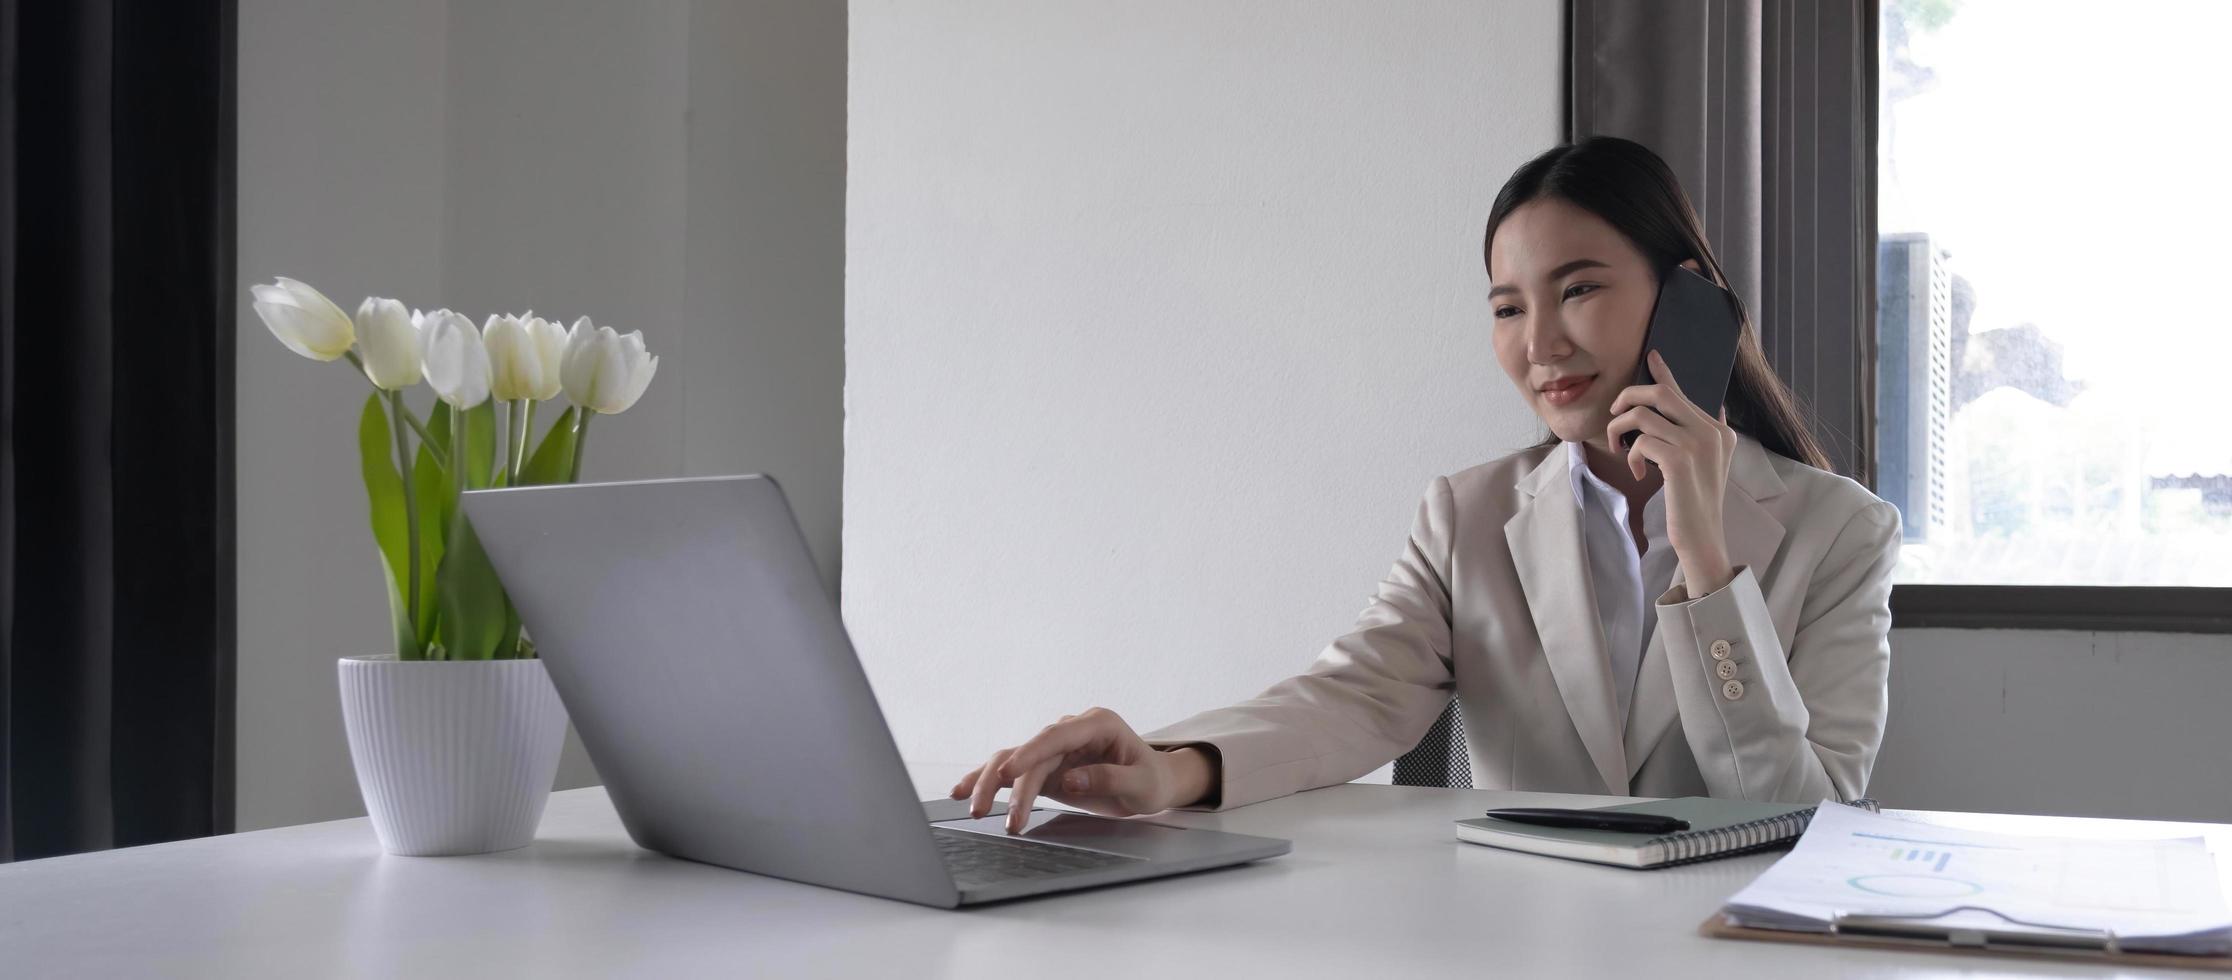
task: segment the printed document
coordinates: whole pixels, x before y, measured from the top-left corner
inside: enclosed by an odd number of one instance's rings
[[[1730,925],[1830,933],[1833,922],[1856,928],[1862,923],[1977,940],[2081,944],[2095,937],[2126,950],[2221,955],[2232,952],[2232,923],[2216,864],[2203,839],[2103,840],[2027,836],[1934,826],[1824,802],[1792,851],[1729,901],[1722,911]]]

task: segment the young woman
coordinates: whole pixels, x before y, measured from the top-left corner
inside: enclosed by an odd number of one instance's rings
[[[1678,387],[1654,354],[1645,363],[1654,383],[1632,385],[1660,279],[1678,264],[1727,285],[1694,211],[1664,161],[1633,141],[1601,137],[1549,150],[1516,170],[1493,203],[1484,241],[1495,356],[1553,436],[1543,444],[1430,482],[1401,555],[1351,632],[1333,641],[1307,670],[1242,703],[1206,711],[1142,736],[1104,707],[1064,716],[1020,745],[998,751],[952,789],[979,816],[1011,785],[1010,832],[1039,795],[1105,815],[1233,807],[1361,777],[1412,748],[1454,696],[1459,697],[1475,787],[1640,796],[1696,795],[1795,802],[1860,796],[1879,746],[1886,716],[1890,579],[1900,532],[1896,510],[1853,481],[1833,474],[1746,321],[1721,417],[1706,416]]]

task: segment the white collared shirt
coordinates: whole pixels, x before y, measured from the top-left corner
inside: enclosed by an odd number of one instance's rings
[[[1581,523],[1588,570],[1615,689],[1617,713],[1623,724],[1628,716],[1642,657],[1656,627],[1656,599],[1669,588],[1678,563],[1668,538],[1663,487],[1647,500],[1642,522],[1648,547],[1640,555],[1628,527],[1629,507],[1626,497],[1594,474],[1588,467],[1582,442],[1565,443],[1573,491],[1581,512]]]

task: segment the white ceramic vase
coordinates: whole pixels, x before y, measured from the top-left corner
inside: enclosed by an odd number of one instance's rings
[[[569,718],[539,658],[474,661],[403,661],[389,655],[341,658],[337,667],[345,727],[357,778],[372,824],[386,852],[399,855],[460,855],[509,850],[531,842],[552,786]]]

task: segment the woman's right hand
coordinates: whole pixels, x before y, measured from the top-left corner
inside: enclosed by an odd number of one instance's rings
[[[1196,802],[1207,795],[1215,775],[1209,756],[1191,745],[1168,753],[1148,746],[1118,714],[1098,706],[1048,725],[1024,744],[994,752],[986,763],[964,776],[951,792],[951,799],[971,798],[970,815],[978,818],[988,813],[998,789],[1012,785],[1005,829],[1012,834],[1021,830],[1034,801],[1038,796],[1107,816],[1125,816],[1155,812]]]

